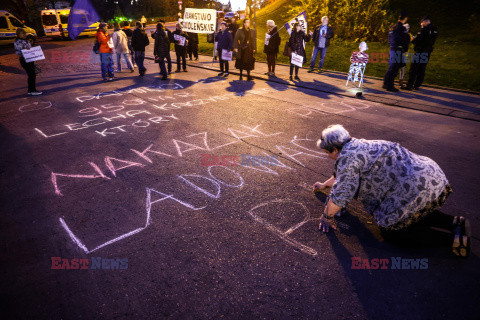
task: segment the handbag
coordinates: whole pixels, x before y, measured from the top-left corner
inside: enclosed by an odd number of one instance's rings
[[[100,53],[99,49],[100,51],[100,44],[97,39],[94,44],[92,49],[95,54],[99,54]]]
[[[283,55],[287,57],[291,57],[292,51],[292,50],[289,45],[289,42],[287,42],[286,41],[284,50]]]

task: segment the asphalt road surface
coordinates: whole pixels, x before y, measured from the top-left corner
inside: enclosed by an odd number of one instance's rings
[[[40,97],[25,97],[26,78],[13,56],[4,47],[0,56],[2,63],[0,109],[1,274],[2,278],[1,305],[3,319],[137,319],[184,318],[289,319],[476,319],[480,313],[479,206],[479,122],[408,110],[276,83],[218,78],[215,72],[191,67],[188,73],[173,74],[169,81],[160,81],[157,65],[147,61],[148,74],[142,78],[124,71],[114,82],[102,83],[97,63],[62,63],[43,65],[44,73],[38,78],[38,87],[47,93]],[[463,214],[471,220],[474,234],[472,255],[467,261],[452,257],[449,248],[429,247],[407,248],[385,243],[370,218],[355,201],[348,208],[348,213],[339,218],[339,230],[322,235],[318,230],[318,218],[324,205],[311,193],[311,185],[332,175],[334,163],[314,146],[323,128],[336,122],[344,125],[355,138],[395,140],[412,151],[435,159],[445,172],[455,190],[442,209],[449,214]],[[352,258],[388,259],[387,269],[352,269]],[[82,46],[88,52],[91,39],[72,43],[54,42],[46,44],[47,55],[61,49],[62,57],[69,47]],[[408,259],[423,259],[424,269],[409,269]],[[408,261],[406,267],[392,269],[392,258]]]

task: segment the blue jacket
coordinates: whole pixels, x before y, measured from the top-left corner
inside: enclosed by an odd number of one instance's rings
[[[233,46],[233,42],[232,35],[228,29],[225,29],[225,31],[219,31],[216,38],[217,38],[218,43],[217,46],[217,50],[220,50],[225,49],[229,51],[231,51]]]

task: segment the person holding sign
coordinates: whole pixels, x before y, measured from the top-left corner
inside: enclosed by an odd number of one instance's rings
[[[223,76],[228,77],[229,71],[229,63],[232,59],[232,49],[233,43],[232,36],[230,32],[227,27],[227,22],[222,22],[220,26],[220,30],[217,35],[218,43],[217,47],[220,64],[220,71],[219,76]]]
[[[295,80],[300,81],[298,74],[299,68],[302,66],[306,59],[306,54],[304,46],[304,41],[309,43],[310,39],[310,35],[307,35],[302,29],[301,25],[297,21],[293,27],[292,33],[291,33],[288,45],[291,51],[290,70],[290,81],[293,81],[293,72],[295,68]]]
[[[183,71],[187,73],[186,66],[186,46],[188,42],[187,39],[187,34],[182,30],[182,26],[181,22],[176,24],[176,29],[173,33],[175,45],[175,49],[177,60],[177,67],[176,72],[180,72],[181,70],[181,66],[183,67]]]
[[[250,71],[254,69],[255,59],[254,55],[256,52],[256,35],[254,31],[250,29],[250,19],[244,19],[243,27],[238,30],[235,37],[234,44],[234,52],[237,53],[237,57],[235,67],[240,70],[240,80],[243,80],[243,70],[247,70],[248,81],[252,81],[253,79],[250,75]]]
[[[114,79],[113,63],[112,50],[113,44],[110,42],[111,38],[107,31],[107,23],[100,23],[99,27],[95,36],[97,40],[100,45],[99,50],[100,54],[101,66],[101,71],[102,77],[104,81],[110,81]]]
[[[278,33],[278,29],[273,20],[267,20],[267,27],[269,32],[267,33],[265,38],[264,53],[266,53],[268,69],[267,75],[275,76],[275,68],[276,58],[279,51],[279,47],[281,42],[281,39]]]
[[[19,57],[20,63],[25,70],[27,74],[28,78],[28,95],[40,95],[43,93],[36,90],[36,71],[35,62],[26,62],[22,50],[31,50],[31,44],[26,39],[27,34],[23,28],[17,28],[16,33],[16,38],[14,42],[14,46],[15,52]]]
[[[319,61],[318,70],[320,72],[323,66],[327,50],[330,43],[330,39],[334,37],[334,33],[332,27],[328,25],[328,16],[324,16],[322,19],[322,24],[316,27],[313,33],[313,39],[314,47],[311,59],[310,66],[310,73],[314,71],[315,63],[319,52],[320,53],[320,57]]]

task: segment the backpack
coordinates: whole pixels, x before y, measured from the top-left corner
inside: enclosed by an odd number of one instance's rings
[[[100,44],[97,39],[96,41],[95,39],[95,42],[92,49],[95,54],[99,54],[100,53],[99,49],[100,51]]]

